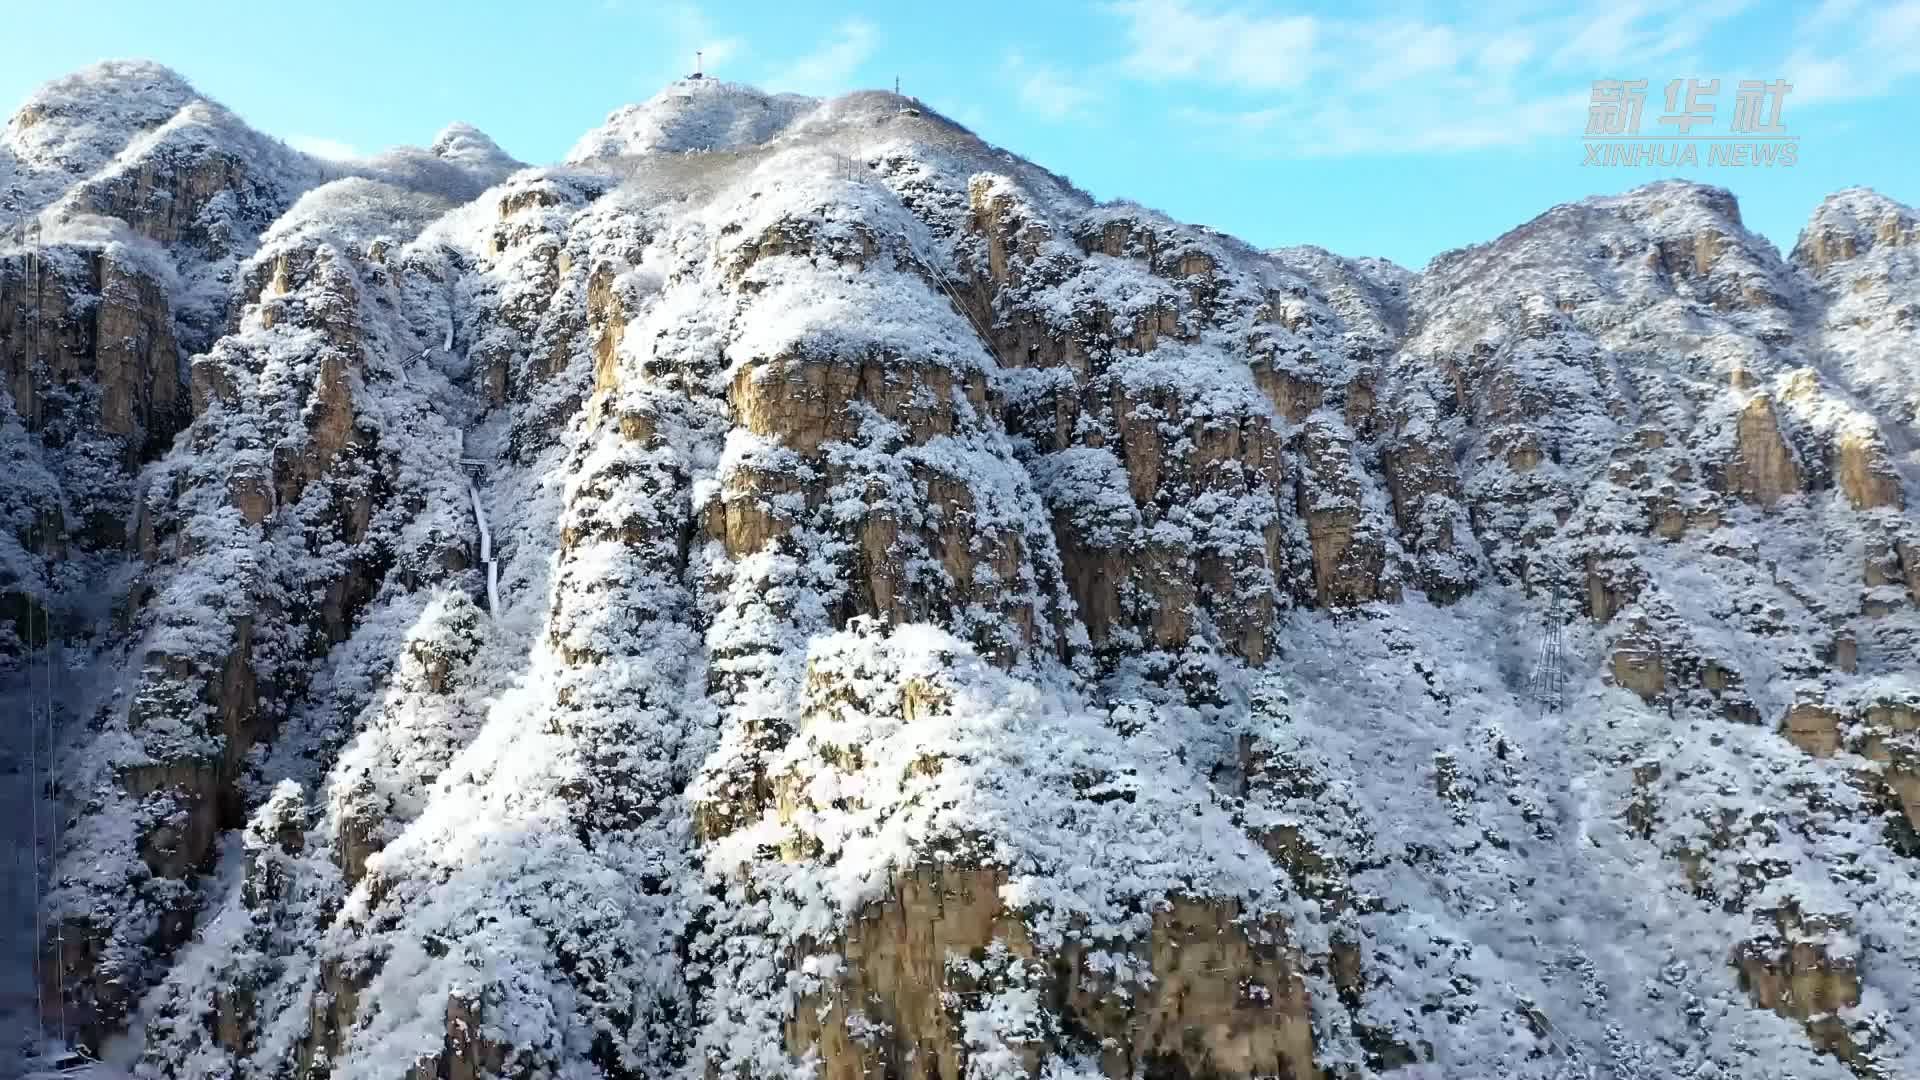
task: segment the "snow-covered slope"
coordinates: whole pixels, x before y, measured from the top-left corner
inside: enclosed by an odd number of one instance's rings
[[[151,66],[105,65],[36,96],[41,114],[88,116],[96,84],[140,79],[154,115],[116,134],[8,135],[12,163],[31,158],[48,240],[0,263],[9,402],[0,448],[30,494],[0,500],[6,658],[25,672],[56,652],[57,820],[41,943],[46,1023],[144,1076],[173,1077],[1879,1077],[1920,1071],[1920,841],[1920,535],[1912,425],[1913,212],[1867,192],[1842,192],[1819,210],[1790,262],[1745,229],[1727,192],[1672,182],[1565,206],[1418,272],[1305,247],[1268,251],[1083,192],[911,102],[878,92],[819,101],[694,80],[615,113],[559,167],[523,169],[471,128],[331,173],[286,151],[269,214],[221,254],[123,217],[148,243],[70,234],[78,191],[198,100]],[[82,146],[56,192],[45,146]],[[241,130],[223,153],[252,162],[271,141]],[[486,587],[475,503],[499,580]],[[52,648],[22,627],[55,612]]]
[[[566,157],[569,163],[650,153],[736,150],[764,144],[821,103],[816,99],[794,94],[769,95],[753,87],[704,78],[689,78],[671,84],[648,101],[615,109],[601,126],[583,135]]]

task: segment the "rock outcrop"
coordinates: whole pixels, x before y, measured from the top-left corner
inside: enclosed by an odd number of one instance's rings
[[[1827,200],[1788,261],[1745,229],[1729,193],[1675,181],[1564,206],[1416,273],[1306,247],[1263,252],[1129,203],[1103,204],[917,104],[877,92],[824,101],[693,80],[615,113],[558,168],[525,169],[464,124],[422,149],[325,167],[258,135],[163,68],[111,63],[44,88],[0,136],[0,212],[40,223],[0,242],[0,465],[0,664],[71,673],[50,695],[62,756],[44,848],[44,1001],[80,1045],[103,1051],[136,1030],[148,1078],[965,1077],[1783,1076],[1883,1080],[1920,1069],[1915,874],[1920,848],[1920,525],[1912,508],[1920,275],[1912,210],[1857,189]]]

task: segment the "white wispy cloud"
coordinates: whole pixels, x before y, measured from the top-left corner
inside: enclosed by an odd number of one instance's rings
[[[1124,19],[1130,51],[1121,64],[1130,75],[1154,81],[1185,79],[1228,84],[1256,90],[1297,87],[1305,80],[1320,31],[1320,21],[1309,15],[1253,15],[1242,11],[1204,9],[1181,0],[1124,0],[1109,9]]]
[[[1455,152],[1511,146],[1541,138],[1574,137],[1583,129],[1590,97],[1588,88],[1552,96],[1484,102],[1472,107],[1450,108],[1443,104],[1408,103],[1389,119],[1370,106],[1357,107],[1337,101],[1303,109],[1287,108],[1224,110],[1184,107],[1175,110],[1175,117],[1192,130],[1201,141],[1250,157],[1324,157]]]
[[[1639,68],[1647,62],[1672,57],[1694,50],[1710,39],[1718,25],[1747,9],[1749,0],[1720,0],[1714,3],[1678,4],[1656,0],[1617,0],[1577,14],[1552,14],[1527,21],[1530,31],[1551,48],[1547,55],[1555,68],[1593,78],[1618,76],[1621,65],[1634,65],[1634,78],[1646,73]]]
[[[688,2],[649,2],[635,5],[623,0],[605,0],[603,15],[621,26],[611,32],[638,36],[649,42],[644,59],[632,72],[635,86],[651,92],[667,79],[679,79],[700,62],[710,75],[730,78],[730,67],[735,67],[752,52],[747,39],[722,31],[699,5]]]
[[[1663,59],[1677,64],[1748,0],[1678,6],[1645,0],[1619,0],[1590,13],[1570,16],[1550,7],[1532,11],[1502,6],[1493,16],[1463,12],[1453,19],[1398,12],[1349,16],[1272,14],[1196,0],[1120,0],[1106,9],[1121,21],[1128,50],[1116,66],[1127,77],[1159,85],[1187,84],[1219,93],[1220,104],[1181,107],[1176,116],[1213,140],[1245,140],[1247,153],[1295,156],[1406,153],[1486,149],[1581,132],[1593,79],[1664,76],[1646,67]]]
[[[982,130],[990,121],[991,115],[986,108],[976,102],[964,101],[947,106],[943,110],[948,117],[976,133]]]
[[[304,134],[295,134],[286,139],[287,144],[300,152],[323,159],[341,161],[357,159],[366,156],[354,146],[343,141],[323,136]]]
[[[1860,0],[1826,0],[1802,18],[1795,27],[1796,45],[1783,64],[1783,74],[1793,85],[1791,102],[1801,104],[1859,100],[1881,96],[1920,73],[1920,0],[1864,2]]]
[[[747,42],[731,35],[724,35],[715,29],[707,15],[692,4],[669,4],[659,10],[659,18],[690,64],[696,51],[707,67],[725,67],[728,61],[737,60],[747,49]]]
[[[1080,114],[1097,99],[1097,94],[1089,84],[1080,78],[1048,64],[1033,61],[1017,51],[1007,54],[1001,65],[1001,74],[1014,88],[1017,99],[1025,111],[1052,120],[1063,120]]]
[[[815,94],[832,94],[846,91],[859,68],[871,57],[882,39],[878,28],[866,20],[855,18],[840,22],[829,39],[810,52],[774,72],[768,79],[768,89]]]

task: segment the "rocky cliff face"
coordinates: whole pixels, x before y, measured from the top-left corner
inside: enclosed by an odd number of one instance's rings
[[[1265,251],[1076,189],[890,94],[815,101],[700,81],[617,112],[561,166],[524,170],[471,128],[355,166],[323,168],[252,132],[162,68],[114,63],[48,86],[0,136],[0,208],[41,223],[0,248],[5,534],[0,536],[0,653],[17,672],[46,671],[57,745],[39,963],[45,1022],[153,1077],[1557,1077],[1895,1077],[1919,1070],[1920,525],[1915,518],[1920,286],[1914,211],[1862,190],[1823,203],[1789,259],[1744,229],[1726,192],[1674,182],[1568,205],[1417,273],[1308,248]],[[1563,643],[1563,679],[1537,662],[1546,637]]]

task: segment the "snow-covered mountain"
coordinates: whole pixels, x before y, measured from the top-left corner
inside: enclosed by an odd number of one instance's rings
[[[1082,192],[909,100],[873,92],[820,101],[699,79],[615,112],[558,167],[524,168],[470,126],[363,162],[321,163],[255,132],[162,67],[112,62],[48,85],[0,133],[0,660],[7,674],[11,905],[0,1023],[93,1050],[146,1077],[774,1077],[1880,1078],[1920,1073],[1920,247],[1915,211],[1859,189],[1819,206],[1789,259],[1744,228],[1726,191],[1675,181],[1564,206],[1418,272],[1305,247],[1269,251]]]

